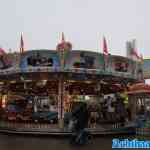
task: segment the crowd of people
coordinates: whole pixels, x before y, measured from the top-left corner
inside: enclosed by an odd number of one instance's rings
[[[124,121],[127,119],[131,120],[130,119],[131,117],[130,110],[128,108],[128,107],[125,103],[123,98],[119,97],[116,97],[118,96],[112,98],[112,97],[109,96],[101,103],[100,104],[101,109],[100,114],[100,120],[108,120],[109,122]]]
[[[150,104],[145,105],[147,106],[143,105],[141,105],[140,109],[138,111],[137,116],[144,116],[145,120],[150,120]]]
[[[81,102],[78,106],[73,109],[71,115],[70,114],[71,119],[69,123],[69,129],[75,133],[75,136],[73,136],[73,140],[77,142],[77,143],[81,143],[86,141],[89,135],[86,131],[85,128],[96,128],[96,127],[100,120],[101,121],[105,119],[107,120],[104,120],[109,122],[109,123],[113,121],[115,122],[118,121],[122,123],[123,126],[125,122],[125,121],[129,119],[130,118],[130,114],[124,103],[122,98],[121,97],[114,100],[114,98],[112,98],[109,96],[105,99],[103,99],[103,102],[93,101],[89,103]]]
[[[131,114],[130,110],[128,106],[128,99],[127,101],[123,98],[118,95],[116,95],[116,96],[112,98],[108,96],[104,101],[102,109],[103,115],[102,117],[107,119],[105,120],[114,121],[122,121],[120,122],[127,120],[131,120]]]
[[[99,102],[96,98],[87,102],[80,102],[76,107],[72,109],[71,114],[72,115],[67,115],[65,116],[72,118],[70,119],[78,118],[79,122],[79,126],[85,126],[85,122],[86,124],[86,126],[90,128],[96,128],[98,124],[106,123],[110,124],[119,122],[123,124],[121,125],[124,125],[124,123],[130,120],[131,120],[131,112],[127,105],[125,104],[124,99],[118,96],[114,97],[109,96],[105,98],[103,96]],[[82,111],[82,107],[80,106],[84,106],[84,114],[83,111],[80,115],[80,108]],[[68,118],[67,119],[63,121],[66,121]],[[81,122],[82,125],[80,125]]]

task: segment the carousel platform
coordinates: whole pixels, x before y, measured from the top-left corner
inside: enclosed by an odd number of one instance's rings
[[[0,128],[0,132],[2,133],[11,134],[15,134],[32,135],[36,135],[36,136],[40,135],[47,136],[45,135],[54,136],[68,136],[72,134],[73,133],[69,131],[64,129],[61,129],[57,126],[59,125],[45,124],[39,124],[25,123],[19,124],[21,123],[2,123],[1,121]],[[115,126],[111,128],[109,127],[111,126],[107,125],[104,127],[99,125],[95,128],[87,128],[86,130],[90,132],[93,136],[97,136],[114,135],[131,135],[135,134],[135,131],[133,127],[119,127]]]

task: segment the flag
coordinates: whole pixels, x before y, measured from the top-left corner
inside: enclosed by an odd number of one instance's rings
[[[143,55],[141,53],[140,56],[139,55],[141,63],[143,63],[144,59],[143,60]]]
[[[132,42],[132,46],[131,53],[132,59],[137,60],[135,61],[139,61],[140,57],[138,54],[137,48],[136,45],[136,41],[135,38]]]
[[[24,46],[23,35],[21,33],[20,46],[20,53],[23,53],[24,51]]]
[[[61,43],[59,44],[57,49],[60,50],[60,59],[62,68],[64,68],[65,64],[66,54],[67,53],[66,48],[66,43],[64,34],[62,31],[61,39]]]
[[[137,49],[132,49],[131,55],[137,59],[137,60],[141,58],[140,57],[137,52]]]
[[[103,37],[103,53],[105,56],[108,55],[108,51],[107,44],[105,37]]]
[[[65,37],[63,31],[62,33],[62,37],[61,42],[64,43],[65,41]]]
[[[108,53],[109,55],[108,51],[107,44],[105,37],[103,37],[103,49],[104,63],[104,69],[106,69],[108,65]]]

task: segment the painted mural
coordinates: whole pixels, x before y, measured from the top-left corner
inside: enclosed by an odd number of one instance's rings
[[[98,53],[83,51],[71,51],[71,53],[70,51],[66,60],[65,67],[65,69],[79,69],[77,68],[84,69],[98,69],[103,68],[103,58],[99,58],[102,57],[97,54]]]
[[[24,54],[24,56],[23,54],[21,58],[20,65],[21,71],[25,71],[32,68],[45,68],[45,67],[49,68],[58,69],[60,66],[59,56],[58,56],[56,51],[44,50],[33,50],[35,51],[29,51]]]
[[[12,65],[13,64],[9,61],[11,60],[7,60],[9,59],[4,55],[0,56],[0,69],[2,70],[10,68]]]
[[[120,72],[128,72],[129,66],[129,64],[127,60],[122,58],[123,57],[113,57],[112,60],[112,67],[113,65],[112,69],[115,71]]]
[[[85,78],[86,74],[84,73],[96,74],[100,74],[104,72],[104,71],[110,73],[116,73],[121,76],[125,75],[130,76],[137,77],[142,79],[143,77],[143,66],[137,62],[134,61],[130,59],[120,56],[116,56],[110,55],[108,58],[109,62],[107,67],[105,66],[103,54],[87,51],[73,50],[75,51],[60,52],[52,50],[47,50],[41,49],[43,50],[35,50],[27,51],[22,54],[18,53],[14,53],[4,54],[0,55],[0,72],[1,74],[17,72],[57,72],[64,71],[76,73],[80,73],[80,77],[78,78]],[[150,70],[150,61],[146,61],[145,63],[144,61],[144,74]],[[83,72],[83,77],[81,76],[82,74]],[[149,76],[150,78],[150,74],[149,72]]]
[[[0,55],[0,71],[4,73],[7,71],[7,74],[9,72],[13,72],[17,70],[18,68],[18,66],[17,66],[19,62],[19,61],[18,57],[20,56],[15,53],[12,54],[6,54]]]
[[[150,59],[144,59],[143,68],[144,78],[149,79],[150,79]]]
[[[129,73],[134,74],[136,73],[136,63],[131,60],[124,57],[118,56],[113,56],[111,59],[111,67],[112,65],[111,70],[113,71],[125,73]]]

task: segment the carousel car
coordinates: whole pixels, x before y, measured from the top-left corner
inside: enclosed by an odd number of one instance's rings
[[[17,116],[17,121],[23,121],[21,122],[27,121],[31,121],[32,119],[30,114],[28,113],[23,113],[25,112],[18,114],[17,114],[16,118]]]
[[[7,120],[12,121],[16,121],[17,119],[17,115],[22,111],[21,108],[16,105],[10,104],[9,104],[6,109]]]
[[[10,121],[16,121],[16,119],[17,113],[13,112],[9,112],[8,114],[7,112],[7,119]]]
[[[32,116],[32,120],[34,120],[36,122],[51,122],[56,123],[58,120],[58,112],[50,111],[37,111],[39,112],[34,112]]]
[[[21,122],[30,121],[32,120],[32,107],[29,103],[26,107],[21,113],[17,114],[17,121],[23,121]]]

